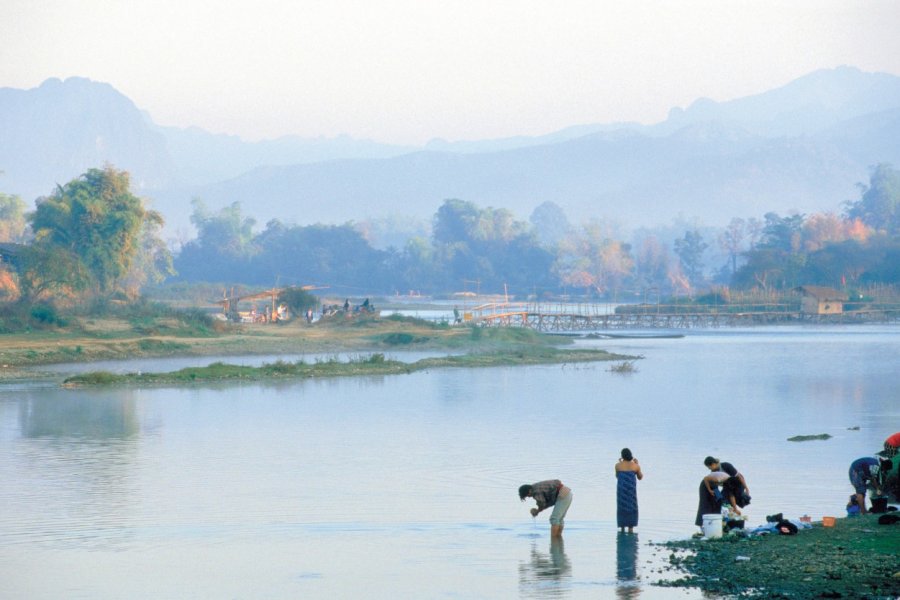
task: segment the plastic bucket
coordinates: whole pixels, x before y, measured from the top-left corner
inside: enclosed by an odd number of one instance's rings
[[[704,537],[709,538],[718,538],[722,537],[722,514],[704,514],[702,517],[702,529]]]
[[[834,527],[836,522],[836,521],[835,517],[828,516],[824,516],[822,519],[822,523],[824,527]]]

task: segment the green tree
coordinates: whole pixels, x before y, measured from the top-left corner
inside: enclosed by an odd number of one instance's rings
[[[444,201],[434,217],[432,235],[435,242],[449,244],[456,242],[468,242],[472,237],[472,233],[478,223],[480,210],[473,203],[457,199],[449,199]]]
[[[139,249],[129,270],[123,281],[123,287],[127,295],[132,298],[137,297],[141,289],[148,283],[155,284],[161,283],[168,277],[176,274],[173,265],[173,256],[158,233],[164,224],[161,216],[157,213],[150,210],[143,224]]]
[[[395,276],[394,283],[396,291],[411,292],[423,289],[432,289],[434,285],[434,280],[438,271],[435,267],[435,249],[424,237],[415,237],[407,241],[402,251],[392,254],[390,266]]]
[[[553,202],[547,201],[536,207],[532,213],[529,219],[541,244],[548,246],[555,246],[571,232],[572,227],[562,208]]]
[[[453,199],[446,200],[436,213],[433,222],[433,263],[437,274],[433,281],[445,289],[456,289],[466,280],[480,280],[482,290],[502,291],[504,285],[521,293],[546,288],[551,280],[549,271],[553,256],[542,247],[526,222],[517,221],[508,209],[479,208],[472,203]],[[410,282],[411,289],[419,289],[418,285]]]
[[[756,247],[776,250],[786,253],[796,253],[801,249],[802,231],[805,219],[805,215],[793,215],[786,217],[780,217],[777,213],[772,212],[764,214],[764,225],[762,231],[762,240]]]
[[[351,224],[336,226],[317,225],[305,226],[286,226],[273,220],[254,241],[258,252],[251,262],[250,273],[245,280],[260,283],[272,282],[284,278],[302,285],[313,284],[341,285],[355,288],[384,289],[384,264],[388,256],[387,252],[373,249]]]
[[[316,296],[299,287],[290,287],[281,291],[278,296],[278,301],[285,304],[293,315],[302,315],[309,309],[315,310],[319,302]]]
[[[764,290],[792,288],[802,283],[803,271],[807,257],[802,247],[805,218],[802,214],[783,217],[771,212],[764,215],[764,225],[761,231],[761,239],[752,250],[746,253],[747,263],[739,268],[732,279],[733,283],[739,287],[758,287]]]
[[[76,298],[91,286],[91,276],[83,263],[74,252],[45,243],[36,243],[29,246],[24,250],[20,260],[20,279],[22,291],[27,299],[34,301],[51,295],[54,300],[70,300]]]
[[[107,166],[102,169],[91,169],[78,178],[58,188],[52,195],[38,200],[35,212],[28,216],[34,235],[34,242],[26,255],[26,288],[33,299],[36,292],[67,288],[75,292],[87,291],[100,295],[108,295],[116,290],[131,268],[140,250],[145,222],[163,223],[160,215],[143,207],[142,201],[130,192],[129,173]]]
[[[17,196],[0,193],[0,242],[22,243],[25,239],[25,233],[27,225],[27,221],[25,212],[26,204]]]
[[[216,213],[211,213],[200,199],[192,199],[193,210],[190,220],[198,232],[197,242],[203,247],[214,252],[232,257],[247,256],[252,254],[253,230],[256,221],[250,217],[243,217],[241,213],[241,206],[239,202],[234,202],[228,206],[221,209]]]
[[[854,240],[847,240],[836,243],[830,243],[809,255],[804,268],[804,282],[836,287],[843,287],[847,285],[859,285],[864,274],[875,268],[884,261],[884,250],[876,244],[866,243],[860,243]]]
[[[851,219],[858,218],[874,229],[884,231],[892,235],[900,234],[900,173],[889,164],[883,163],[878,165],[873,169],[868,186],[859,183],[862,194],[860,200],[849,204],[847,214]]]
[[[742,251],[743,243],[747,235],[746,228],[746,220],[736,217],[731,219],[724,232],[721,233],[718,240],[720,248],[728,254],[731,268],[732,277],[737,270],[737,263],[738,257]]]
[[[197,238],[187,243],[181,248],[175,265],[180,277],[187,280],[214,282],[238,281],[251,282],[242,275],[253,274],[251,260],[257,252],[257,247],[254,241],[253,228],[256,223],[254,219],[242,215],[240,202],[234,202],[216,212],[209,211],[201,199],[194,199],[192,202],[193,210],[190,218],[198,233]],[[272,226],[283,227],[276,220]]]
[[[683,273],[688,279],[692,286],[699,286],[703,281],[703,255],[708,246],[697,229],[692,231],[686,231],[684,237],[674,241],[674,250],[679,258],[680,263]]]

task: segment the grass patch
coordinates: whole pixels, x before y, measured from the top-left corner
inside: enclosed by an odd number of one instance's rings
[[[430,339],[425,336],[419,336],[404,332],[395,332],[382,336],[381,341],[385,344],[393,346],[408,345],[416,343],[422,343],[426,342]]]
[[[395,323],[403,323],[426,328],[437,328],[434,322],[416,317],[407,316],[398,314],[393,314],[381,319],[384,321]]]
[[[188,349],[190,345],[182,343],[150,338],[138,339],[137,346],[141,352],[155,354],[172,353]]]
[[[368,375],[386,375],[410,373],[427,369],[461,367],[467,368],[616,360],[634,358],[610,353],[600,350],[562,350],[550,347],[538,347],[507,352],[488,353],[428,358],[410,364],[386,359],[383,354],[377,353],[343,362],[336,359],[327,359],[310,364],[301,360],[296,362],[277,361],[257,367],[235,365],[217,362],[204,367],[193,367],[167,373],[133,373],[118,375],[105,372],[93,372],[71,376],[64,381],[64,385],[160,384],[231,381],[237,380],[252,381],[287,378],[340,377]]]
[[[788,438],[787,441],[796,442],[810,441],[819,440],[827,440],[832,437],[830,434],[824,433],[823,434],[809,435],[799,435]]]
[[[628,360],[630,361],[625,361],[612,365],[608,370],[609,372],[621,374],[630,374],[634,373],[638,371],[634,360]]]
[[[122,380],[122,376],[106,371],[96,371],[87,373],[78,376],[80,379],[79,383],[86,385],[106,385],[116,383]]]

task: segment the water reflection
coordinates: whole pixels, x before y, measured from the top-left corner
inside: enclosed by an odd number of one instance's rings
[[[47,396],[33,396],[19,403],[19,419],[22,435],[28,438],[57,437],[75,437],[99,440],[126,439],[137,435],[139,428],[134,401],[131,395],[102,397],[78,392],[72,392],[64,397],[54,394]]]
[[[6,463],[19,477],[6,482],[0,503],[14,498],[23,504],[40,508],[31,513],[0,518],[0,525],[9,539],[31,543],[49,544],[61,549],[69,548],[120,549],[134,540],[135,514],[140,503],[140,487],[134,475],[141,429],[137,398],[130,392],[109,393],[56,389],[48,392],[28,395],[17,400],[18,422],[23,442],[10,446]]]
[[[637,569],[638,549],[638,534],[618,532],[616,542],[616,593],[618,598],[631,600],[640,597],[639,577]]]
[[[568,595],[571,590],[571,564],[565,552],[563,538],[551,538],[549,553],[538,551],[536,542],[532,544],[529,562],[519,564],[519,578],[520,596],[531,598],[564,597]]]

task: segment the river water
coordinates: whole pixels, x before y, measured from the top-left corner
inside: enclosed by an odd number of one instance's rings
[[[651,582],[672,575],[663,569],[667,553],[653,543],[691,536],[704,457],[710,453],[734,464],[745,474],[752,494],[749,527],[764,522],[766,514],[840,516],[851,491],[846,472],[851,461],[880,449],[883,439],[900,428],[898,381],[900,327],[894,325],[690,331],[683,338],[581,339],[577,344],[643,356],[633,374],[613,373],[606,363],[430,371],[398,376],[284,383],[133,389],[65,389],[41,381],[0,386],[0,597],[7,598],[700,598],[700,593],[656,587]],[[551,544],[545,512],[534,521],[515,493],[519,484],[560,477],[575,493],[562,544]],[[646,477],[638,485],[641,517],[635,536],[616,534],[614,462],[625,445],[640,459]],[[118,365],[119,370],[170,369],[171,360]],[[827,441],[789,442],[790,436],[824,433],[834,436]]]

